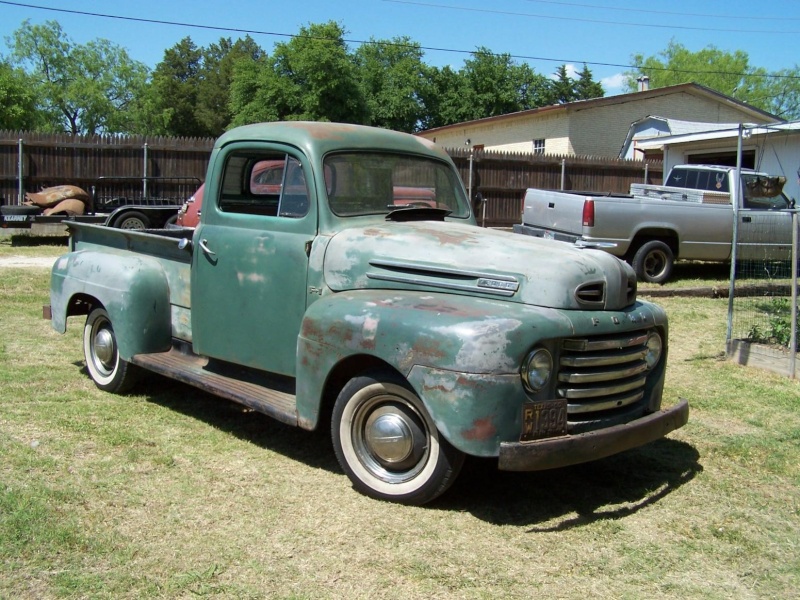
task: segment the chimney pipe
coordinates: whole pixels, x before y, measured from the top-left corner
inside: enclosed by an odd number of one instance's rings
[[[649,90],[649,77],[645,75],[642,76],[636,79],[639,84],[639,90],[640,92]]]

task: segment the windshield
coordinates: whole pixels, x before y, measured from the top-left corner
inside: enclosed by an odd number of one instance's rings
[[[329,203],[332,211],[338,216],[353,216],[387,214],[391,211],[409,207],[444,209],[451,211],[451,216],[464,218],[469,215],[468,204],[457,174],[447,163],[421,157],[397,154],[366,152],[349,152],[328,155],[325,159],[325,176]]]

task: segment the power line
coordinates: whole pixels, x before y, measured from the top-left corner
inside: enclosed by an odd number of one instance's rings
[[[563,2],[555,0],[523,0],[530,3],[545,4],[584,8],[592,8],[610,11],[664,15],[687,17],[707,18],[751,21],[755,20],[772,21],[799,21],[800,17],[772,16],[746,15],[705,14],[635,8],[627,8],[568,2]]]
[[[318,39],[323,40],[328,39],[302,35],[240,28],[223,27],[192,23],[116,15],[60,8],[46,7],[23,3],[0,0],[0,5],[6,5],[60,13],[111,19],[124,21],[173,26],[240,34],[271,36],[289,38]],[[800,76],[775,74],[753,74],[736,72],[709,70],[686,70],[663,67],[643,67],[639,65],[599,62],[581,60],[487,52],[492,56],[507,56],[516,60],[551,62],[562,64],[583,64],[597,66],[650,71],[669,71],[677,73],[725,75],[743,77],[756,77],[778,79],[800,79]],[[420,49],[433,52],[443,52],[466,55],[473,55],[476,51],[425,46],[387,41],[343,39],[345,43],[360,45],[368,44]],[[418,4],[414,2],[400,2],[400,0],[383,0],[385,1],[412,4]]]
[[[405,0],[382,0],[386,2],[461,11],[494,14],[509,16],[536,18],[597,24],[643,28],[673,29],[700,31],[707,31],[708,27],[681,25],[619,22],[615,21],[574,17],[570,17],[525,13],[488,9],[445,5]],[[800,31],[787,31],[740,29],[725,29],[715,28],[716,32],[728,33],[765,34],[800,34]]]

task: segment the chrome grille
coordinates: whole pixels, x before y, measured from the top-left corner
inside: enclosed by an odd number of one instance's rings
[[[561,347],[557,385],[557,394],[568,401],[568,413],[570,420],[600,417],[605,412],[634,404],[643,398],[647,375],[646,362],[648,331],[637,331],[619,335],[563,340]]]

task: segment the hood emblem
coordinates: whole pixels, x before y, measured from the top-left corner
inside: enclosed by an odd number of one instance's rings
[[[518,281],[503,280],[484,278],[479,278],[476,285],[480,288],[487,288],[497,290],[509,291],[516,292],[520,286]]]

